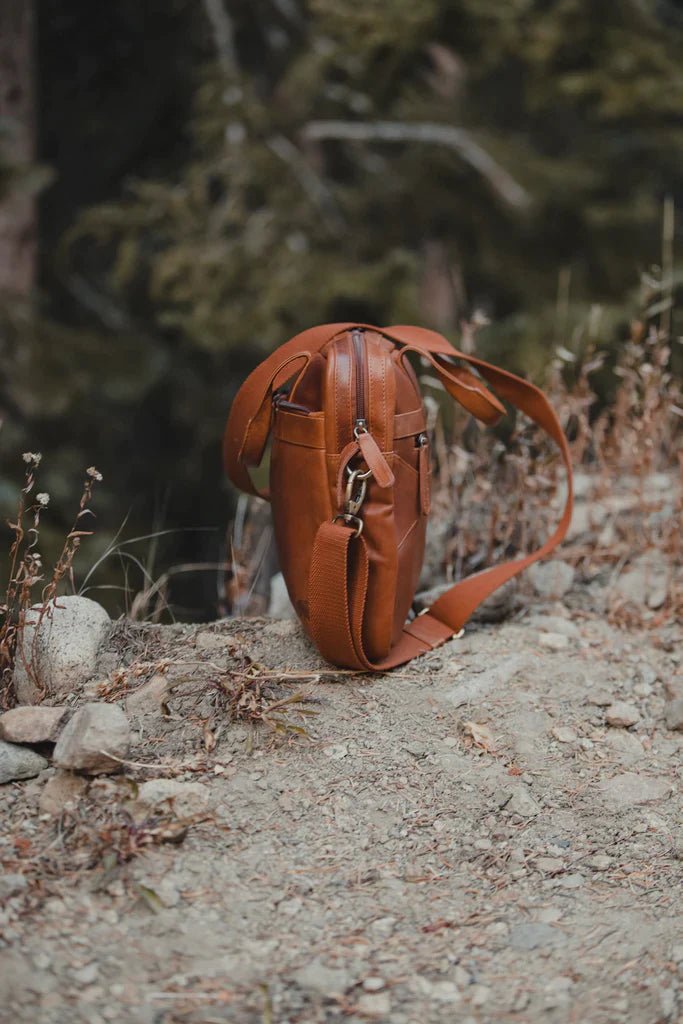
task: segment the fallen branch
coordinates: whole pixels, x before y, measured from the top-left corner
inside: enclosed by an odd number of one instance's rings
[[[464,161],[479,172],[503,200],[512,206],[521,208],[529,205],[532,196],[470,136],[465,129],[435,122],[419,122],[413,123],[382,121],[371,122],[331,120],[316,120],[308,123],[303,130],[303,137],[311,142],[329,139],[356,141],[433,144],[440,145],[455,151]]]

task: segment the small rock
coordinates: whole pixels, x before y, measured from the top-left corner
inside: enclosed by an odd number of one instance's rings
[[[491,989],[484,985],[480,984],[476,984],[470,987],[469,994],[473,1005],[477,1007],[483,1006],[490,999],[491,993]]]
[[[73,977],[77,984],[84,986],[92,984],[97,979],[99,972],[99,968],[97,962],[93,961],[93,962],[73,971]]]
[[[515,949],[529,951],[539,948],[555,947],[563,941],[563,933],[557,928],[545,923],[524,922],[513,926],[510,931],[509,940],[510,946]]]
[[[49,604],[47,613],[42,612],[42,605],[37,605],[28,612],[19,642],[19,655],[16,660],[13,681],[18,700],[23,704],[33,704],[39,700],[41,689],[48,694],[67,695],[93,675],[99,650],[111,626],[111,621],[106,611],[97,603],[87,598],[78,596],[65,596]]]
[[[0,739],[10,742],[22,744],[36,744],[46,742],[54,742],[67,710],[65,707],[33,706],[29,705],[14,708],[4,713],[0,718]]]
[[[364,993],[358,998],[357,1003],[359,1011],[372,1017],[386,1018],[391,1011],[391,1001],[389,993],[384,991],[376,993]]]
[[[364,979],[362,986],[365,991],[370,992],[375,992],[383,990],[386,986],[386,982],[383,978],[376,976],[371,976]]]
[[[140,717],[152,714],[156,714],[160,711],[161,705],[169,698],[169,691],[167,679],[162,674],[154,674],[149,680],[127,695],[125,702],[126,712],[132,717]]]
[[[550,632],[543,632],[539,634],[538,640],[541,646],[557,651],[565,649],[569,646],[569,639],[564,633]]]
[[[589,704],[599,707],[607,707],[614,701],[612,696],[607,690],[596,690],[596,691],[588,695],[586,699]]]
[[[351,984],[351,979],[346,971],[325,966],[320,960],[315,960],[296,971],[293,977],[296,984],[303,989],[315,992],[321,996],[334,997],[342,997]]]
[[[571,727],[557,726],[551,730],[551,735],[559,742],[564,744],[576,742],[578,738],[577,734]]]
[[[207,808],[210,798],[210,793],[204,785],[198,782],[183,782],[172,779],[165,779],[161,778],[146,781],[139,788],[134,805],[135,811],[152,809],[168,804],[179,817],[186,817],[199,813]]]
[[[557,884],[568,889],[573,889],[581,887],[585,882],[585,876],[578,872],[574,872],[566,875],[557,880]]]
[[[349,753],[347,745],[341,744],[334,744],[324,748],[324,754],[329,758],[333,760],[340,760],[345,758]]]
[[[67,771],[57,770],[44,786],[39,799],[39,807],[42,813],[56,815],[61,814],[68,803],[76,803],[88,787],[88,780],[80,776]]]
[[[291,620],[296,619],[296,613],[289,596],[283,574],[278,572],[270,579],[270,595],[269,604],[267,612],[268,616],[275,619],[284,619]]]
[[[605,714],[606,723],[614,727],[628,728],[636,724],[640,721],[640,714],[637,707],[633,704],[623,701],[617,701],[609,706]]]
[[[126,759],[130,743],[130,727],[125,714],[117,705],[102,703],[88,703],[78,710],[64,728],[57,742],[54,752],[54,762],[57,767],[84,772],[88,774],[115,773],[121,770],[121,764],[108,755],[112,755],[116,758]]]
[[[542,872],[550,874],[556,873],[562,870],[564,866],[563,862],[560,858],[546,857],[539,857],[535,862],[535,867]]]
[[[522,817],[533,817],[540,813],[541,808],[525,786],[519,786],[513,792],[510,798],[505,804],[505,809]]]
[[[646,606],[653,610],[661,607],[666,601],[669,582],[670,569],[667,558],[659,550],[652,550],[638,557],[620,577],[615,584],[615,590],[619,596],[637,605]]]
[[[0,903],[23,891],[27,888],[27,881],[24,875],[16,873],[5,873],[0,875]]]
[[[575,571],[572,566],[561,560],[555,559],[550,561],[533,564],[528,571],[529,578],[536,593],[541,597],[554,598],[561,598],[571,589],[575,576]]]
[[[620,763],[627,766],[633,765],[643,758],[645,752],[642,743],[635,734],[618,729],[612,729],[607,732],[604,742]]]
[[[542,614],[538,614],[529,619],[529,625],[533,626],[543,632],[548,633],[559,633],[573,639],[578,639],[581,635],[578,626],[570,619],[562,617],[558,615]]]
[[[683,730],[683,698],[677,698],[667,702],[664,710],[665,720],[667,728],[671,730]]]
[[[456,1003],[461,1001],[461,994],[456,982],[445,980],[434,982],[432,990],[432,995],[435,1000],[442,1003]]]
[[[602,783],[599,787],[614,811],[618,811],[634,806],[655,802],[669,796],[671,789],[670,783],[665,779],[645,776],[630,772],[626,772]]]
[[[49,766],[47,760],[30,749],[25,747],[12,744],[0,740],[0,784],[31,778],[36,776]]]
[[[586,865],[596,871],[606,871],[612,864],[612,858],[605,854],[596,854],[586,859]]]

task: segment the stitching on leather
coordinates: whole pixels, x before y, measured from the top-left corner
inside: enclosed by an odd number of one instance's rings
[[[339,390],[340,386],[339,375],[339,361],[337,357],[338,353],[337,347],[333,349],[334,371],[334,408],[333,412],[334,434],[334,444],[335,452],[339,447],[338,426],[339,410],[340,406],[339,397]]]
[[[397,545],[397,550],[400,551],[405,542],[412,531],[418,526],[419,520],[415,519],[408,529],[407,529],[402,538]]]
[[[416,477],[419,477],[419,473],[418,470],[411,466],[402,456],[395,452],[394,451],[395,458],[397,462],[399,462],[409,471]]]

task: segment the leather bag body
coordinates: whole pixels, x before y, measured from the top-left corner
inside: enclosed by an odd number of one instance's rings
[[[405,662],[455,636],[476,606],[500,585],[555,547],[565,534],[571,516],[572,496],[569,452],[563,432],[547,399],[534,385],[453,348],[440,334],[417,327],[380,328],[363,324],[331,324],[309,329],[281,346],[250,375],[233,402],[224,438],[224,463],[230,479],[240,489],[270,499],[280,564],[291,600],[306,632],[327,660],[344,667],[379,671]],[[501,395],[536,421],[559,445],[569,478],[567,503],[558,529],[540,550],[514,561],[490,568],[455,585],[424,614],[407,621],[420,576],[430,502],[430,451],[419,385],[408,357],[413,352],[429,360],[449,394],[482,422],[494,424],[506,409],[481,378],[486,377]],[[262,493],[255,486],[248,469],[260,463],[271,438],[270,489]]]

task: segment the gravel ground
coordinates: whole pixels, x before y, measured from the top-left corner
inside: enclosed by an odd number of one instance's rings
[[[681,680],[681,630],[671,625],[626,631],[610,626],[589,588],[552,608],[530,605],[512,621],[471,627],[465,636],[403,669],[377,677],[328,672],[291,622],[250,619],[199,627],[119,626],[100,659],[97,678],[73,698],[120,700],[132,721],[136,740],[124,775],[95,781],[76,807],[55,818],[41,812],[38,802],[52,768],[35,780],[7,785],[0,792],[3,864],[0,1018],[17,1024],[232,1022],[247,1024],[384,1021],[400,1024],[561,1021],[648,1024],[683,1020],[682,818],[681,771],[683,732],[666,729],[665,701]],[[259,673],[269,686],[273,675],[271,700],[303,692],[309,700],[280,707],[281,732],[246,721],[228,724],[215,683],[229,672]],[[138,808],[141,782],[163,776],[191,787],[163,818],[146,817]],[[103,821],[118,806],[129,807],[139,830],[126,830],[127,851],[113,855]],[[129,697],[162,673],[171,689],[162,714]]]

